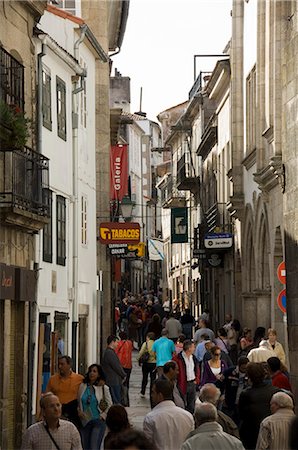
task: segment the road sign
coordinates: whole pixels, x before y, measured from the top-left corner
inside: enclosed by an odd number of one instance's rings
[[[285,263],[284,261],[280,263],[277,269],[277,275],[280,282],[284,285],[286,284],[286,270]]]
[[[230,233],[209,233],[204,236],[204,244],[206,249],[219,249],[228,248],[232,247],[233,241],[233,235]]]
[[[278,306],[283,313],[286,313],[286,289],[284,289],[278,294],[277,301]]]

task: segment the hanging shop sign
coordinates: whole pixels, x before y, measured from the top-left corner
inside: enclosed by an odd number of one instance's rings
[[[132,245],[126,244],[110,244],[108,245],[110,252],[111,255],[120,257],[121,258],[137,258],[135,259],[141,258],[145,256],[145,244],[144,242],[140,242],[137,244]]]
[[[230,233],[210,233],[204,236],[204,244],[206,249],[221,249],[228,248],[232,247],[233,241],[233,235]]]
[[[185,208],[171,208],[171,243],[188,243],[188,210],[185,206]]]
[[[111,147],[110,154],[110,199],[112,200],[121,201],[128,192],[128,158],[127,145],[116,145]]]
[[[105,222],[100,224],[99,234],[100,242],[103,244],[138,244],[140,241],[140,227],[139,223],[129,222],[130,223],[110,222]]]

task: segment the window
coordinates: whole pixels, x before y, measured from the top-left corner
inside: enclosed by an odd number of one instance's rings
[[[52,130],[52,123],[51,100],[51,78],[50,71],[47,67],[43,65],[42,72],[42,104],[43,122],[43,126],[44,126],[50,130]]]
[[[57,126],[58,136],[62,138],[62,139],[66,141],[66,86],[64,82],[58,77],[56,77],[57,102]]]
[[[82,196],[81,199],[81,242],[83,245],[87,245],[87,198],[84,196]]]
[[[48,211],[49,223],[46,224],[43,230],[43,261],[47,262],[52,263],[52,191],[49,189],[43,189],[43,204],[49,205],[48,206]]]
[[[74,15],[76,15],[76,0],[51,0],[51,3],[56,5],[60,8]]]
[[[66,203],[65,198],[61,196],[56,196],[56,220],[57,252],[57,264],[65,266],[66,260]]]
[[[24,112],[24,69],[23,65],[7,52],[0,45],[0,97],[5,103],[19,107]]]
[[[86,128],[87,116],[87,104],[86,85],[86,81],[84,78],[83,83],[83,90],[81,91],[80,112],[80,119],[81,125],[85,128]],[[86,64],[82,58],[80,58],[80,64],[86,71],[87,67]]]

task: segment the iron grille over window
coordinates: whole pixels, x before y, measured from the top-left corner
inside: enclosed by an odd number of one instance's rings
[[[3,190],[0,194],[0,208],[11,207],[34,213],[43,216],[48,217],[49,211],[49,205],[45,200],[43,194],[43,190],[48,188],[49,182],[49,160],[44,156],[34,151],[28,147],[4,151],[0,152],[0,160],[5,168],[3,176],[4,183],[2,185]]]
[[[62,80],[58,77],[56,77],[56,81],[57,101],[57,126],[58,136],[62,138],[62,139],[66,141],[66,86],[63,80]]]
[[[66,260],[66,202],[64,197],[57,195],[56,200],[56,228],[57,250],[57,264],[65,266]]]
[[[51,264],[52,260],[52,191],[49,189],[44,189],[43,191],[44,203],[48,205],[49,217],[49,222],[44,226],[43,233],[43,261],[50,262]]]
[[[0,48],[0,97],[6,104],[11,105],[18,106],[24,112],[24,67],[17,60],[1,47]]]

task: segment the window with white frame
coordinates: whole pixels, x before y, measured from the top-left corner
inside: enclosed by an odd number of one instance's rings
[[[42,65],[42,106],[43,122],[43,126],[50,130],[52,130],[52,115],[51,94],[51,76],[50,69],[48,68],[44,65]]]
[[[82,245],[87,245],[87,199],[85,196],[81,196],[81,241]]]

